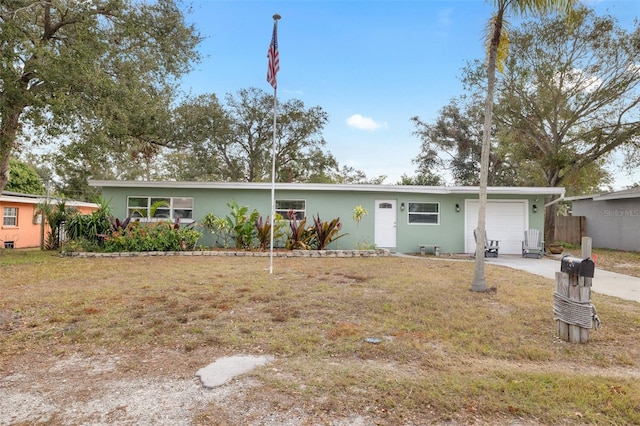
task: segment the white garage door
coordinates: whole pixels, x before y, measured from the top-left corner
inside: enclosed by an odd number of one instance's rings
[[[524,230],[528,229],[528,212],[526,200],[501,200],[499,201],[488,201],[486,213],[486,224],[487,238],[495,240],[500,240],[500,254],[521,254],[522,241],[524,234]],[[477,227],[478,219],[478,210],[479,204],[477,200],[467,200],[465,203],[465,252],[470,253],[475,252],[475,242],[473,234],[473,230]]]

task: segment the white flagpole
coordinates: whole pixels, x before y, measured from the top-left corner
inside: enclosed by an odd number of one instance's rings
[[[277,102],[277,98],[276,94],[278,89],[274,88],[274,102],[273,107],[274,111],[273,118],[273,132],[272,155],[272,168],[271,203],[270,228],[270,262],[269,273],[272,274],[273,272],[273,256],[274,234],[275,201],[275,168],[276,160],[275,162],[276,154],[276,120]]]
[[[277,71],[279,70],[279,54],[277,51],[277,28],[278,20],[282,17],[278,14],[273,14],[274,24],[274,29],[271,49],[275,47],[275,52],[270,51],[271,55],[275,54],[275,58],[271,57],[270,60],[277,60],[278,62],[277,67],[274,69],[272,85],[274,89],[273,118],[273,131],[272,154],[272,166],[271,175],[272,179],[271,190],[271,204],[270,227],[270,260],[269,273],[273,274],[273,257],[274,235],[275,202],[275,181],[276,147],[277,101],[277,84],[275,84]]]

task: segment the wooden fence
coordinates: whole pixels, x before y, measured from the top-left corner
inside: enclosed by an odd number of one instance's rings
[[[554,241],[558,241],[580,246],[582,237],[586,237],[586,218],[583,216],[556,216],[554,230]]]

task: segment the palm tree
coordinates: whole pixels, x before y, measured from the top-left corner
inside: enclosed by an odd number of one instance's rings
[[[487,291],[484,263],[484,244],[486,225],[487,187],[490,149],[490,142],[496,69],[502,70],[502,65],[507,53],[508,43],[507,22],[504,17],[511,12],[517,15],[524,15],[528,13],[541,14],[558,11],[567,13],[572,10],[576,0],[491,0],[496,8],[495,12],[488,22],[487,41],[487,95],[485,105],[485,114],[482,146],[479,194],[478,229],[478,240],[476,245],[474,274],[471,287],[473,291]]]

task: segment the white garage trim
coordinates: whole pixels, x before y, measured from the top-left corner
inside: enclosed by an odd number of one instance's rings
[[[524,231],[529,228],[529,204],[527,199],[522,200],[488,200],[486,212],[486,229],[488,238],[494,240],[500,240],[500,254],[521,254],[521,244],[524,235]],[[476,248],[473,232],[477,226],[478,220],[479,200],[465,200],[465,253],[474,253]]]

